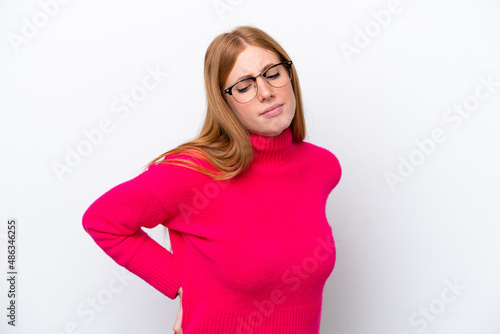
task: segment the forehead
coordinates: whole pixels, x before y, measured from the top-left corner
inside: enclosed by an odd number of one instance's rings
[[[238,56],[234,65],[228,77],[229,82],[233,81],[243,76],[254,76],[260,73],[268,67],[266,66],[272,65],[279,62],[279,57],[273,52],[260,47],[254,46],[247,46]]]

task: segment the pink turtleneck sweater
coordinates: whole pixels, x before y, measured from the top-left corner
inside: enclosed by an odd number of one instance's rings
[[[101,248],[119,264],[143,279],[169,298],[174,299],[179,288],[183,288],[182,306],[183,310],[182,326],[184,334],[318,334],[320,326],[323,288],[334,267],[336,254],[332,231],[325,214],[327,198],[341,178],[341,168],[336,157],[328,150],[304,141],[292,141],[291,127],[274,138],[250,134],[254,157],[249,168],[231,180],[217,181],[204,174],[179,166],[155,164],[137,176],[111,189],[96,200],[86,211],[83,217],[83,227]],[[141,228],[153,228],[159,224],[168,228],[172,249],[172,253],[150,238]],[[214,170],[207,162],[196,160]],[[177,155],[191,159],[187,155]]]

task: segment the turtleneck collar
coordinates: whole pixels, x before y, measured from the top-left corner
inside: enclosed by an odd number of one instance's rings
[[[291,126],[289,126],[280,134],[276,136],[264,136],[250,133],[249,136],[253,149],[253,157],[252,164],[267,167],[279,167],[286,164],[293,157],[295,146],[292,141],[293,135],[292,136]]]

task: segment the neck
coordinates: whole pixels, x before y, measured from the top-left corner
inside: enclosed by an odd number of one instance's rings
[[[273,137],[254,134],[250,133],[249,136],[253,150],[253,157],[252,164],[267,167],[279,167],[284,165],[291,160],[296,148],[292,140],[292,133],[290,125],[280,134]]]

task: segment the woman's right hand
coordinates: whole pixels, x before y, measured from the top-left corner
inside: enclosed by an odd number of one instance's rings
[[[180,308],[176,318],[176,320],[173,327],[175,334],[183,334],[182,327],[181,328],[182,322],[182,287],[180,287],[178,293],[177,293],[180,297]]]

